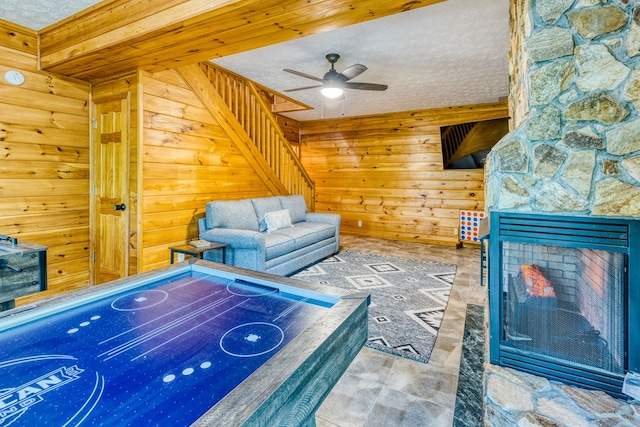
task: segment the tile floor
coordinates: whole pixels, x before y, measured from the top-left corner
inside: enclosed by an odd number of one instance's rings
[[[425,364],[391,355],[364,347],[315,415],[318,427],[392,426],[397,427],[409,426],[450,427],[454,424],[454,414],[462,343],[467,303],[484,305],[486,298],[486,288],[479,285],[479,248],[468,246],[461,248],[384,240],[343,235],[341,239],[341,249],[452,263],[458,266],[451,294],[429,363]]]

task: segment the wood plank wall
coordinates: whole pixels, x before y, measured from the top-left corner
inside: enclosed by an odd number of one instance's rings
[[[145,271],[169,264],[169,246],[185,243],[198,235],[197,218],[204,216],[205,203],[212,200],[270,196],[270,192],[224,132],[217,122],[176,72],[172,70],[153,74],[141,73],[143,119],[141,161],[142,186],[140,200],[142,204],[140,230],[142,234],[140,271]]]
[[[301,161],[316,184],[316,210],[339,213],[342,217],[342,233],[389,239],[451,245],[458,243],[459,210],[463,209],[484,210],[484,170],[443,170],[440,136],[440,127],[454,124],[508,117],[507,103],[496,103],[339,119],[301,122]]]
[[[285,136],[289,143],[297,149],[299,148],[300,136],[300,122],[284,116],[277,114],[275,116],[278,124],[282,130]]]
[[[337,212],[343,215],[343,232],[385,238],[451,244],[458,242],[452,231],[457,227],[459,209],[483,209],[482,171],[443,171],[440,153],[439,126],[508,116],[506,103],[474,106],[300,123],[301,158],[317,185],[317,210]],[[13,88],[0,79],[0,172],[0,233],[48,246],[49,291],[37,298],[86,286],[90,283],[90,174],[89,113],[90,89],[89,84],[37,71],[37,33],[0,20],[0,75],[9,69],[17,69],[27,77],[24,85]],[[268,196],[272,195],[215,120],[174,70],[154,74],[138,71],[129,76],[95,86],[93,96],[107,97],[110,92],[131,91],[131,110],[130,243],[131,274],[169,264],[169,246],[185,243],[198,235],[197,219],[203,216],[205,204],[210,200]]]
[[[21,241],[37,243],[47,246],[48,278],[49,291],[38,295],[39,297],[87,286],[89,278],[89,84],[38,71],[36,32],[0,20],[0,233],[16,237]],[[20,71],[25,77],[25,84],[16,87],[8,85],[1,76],[9,69]],[[19,299],[18,304],[29,298]]]

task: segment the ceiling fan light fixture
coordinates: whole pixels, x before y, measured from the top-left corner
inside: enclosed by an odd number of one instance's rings
[[[283,71],[287,72],[321,83],[320,85],[308,86],[284,90],[288,92],[311,89],[322,87],[320,91],[323,96],[329,99],[338,99],[344,96],[345,89],[371,90],[378,91],[383,91],[387,89],[387,85],[357,82],[351,82],[350,80],[358,76],[368,69],[363,64],[356,64],[346,69],[339,73],[335,70],[335,64],[341,56],[335,53],[330,53],[325,57],[331,65],[331,69],[327,72],[321,78],[311,75],[290,69],[284,69]]]
[[[344,91],[341,87],[337,87],[326,86],[321,89],[321,94],[327,98],[333,99],[341,97],[344,93]]]

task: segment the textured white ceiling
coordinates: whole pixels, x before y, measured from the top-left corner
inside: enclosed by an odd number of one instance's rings
[[[508,95],[509,5],[509,0],[450,0],[437,4],[299,39],[218,59],[213,62],[279,92],[292,88],[314,85],[314,81],[281,71],[289,68],[319,77],[331,68],[324,55],[334,52],[342,56],[336,65],[338,72],[358,62],[369,69],[351,81],[387,84],[389,88],[384,92],[348,90],[343,101],[328,101],[321,96],[318,89],[287,93],[292,97],[315,108],[311,111],[286,113],[297,121],[344,116],[353,116],[492,102]],[[34,29],[39,30],[98,2],[93,0],[0,0],[0,18]]]
[[[0,0],[0,18],[35,30],[40,30],[50,25],[100,2],[96,0]]]
[[[302,120],[393,112],[491,102],[508,95],[509,7],[509,0],[450,0],[441,3],[299,39],[218,59],[214,62],[276,91],[314,85],[314,81],[282,71],[285,67],[320,77],[331,68],[324,55],[333,52],[342,55],[335,68],[340,71],[356,63],[366,65],[369,69],[351,81],[387,84],[389,88],[384,92],[347,90],[344,101],[323,101],[318,89],[286,93],[301,102],[314,107],[313,111],[286,113],[289,117]]]

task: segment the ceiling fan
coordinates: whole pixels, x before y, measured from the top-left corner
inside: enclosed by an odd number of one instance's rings
[[[336,71],[334,66],[340,57],[337,53],[331,53],[326,55],[326,58],[331,65],[331,69],[320,78],[304,73],[290,69],[284,69],[283,71],[287,72],[316,81],[321,82],[322,84],[291,89],[286,90],[283,92],[290,92],[304,90],[321,87],[323,95],[329,98],[337,98],[343,95],[345,89],[369,90],[376,91],[383,91],[387,89],[388,85],[370,83],[352,82],[348,81],[367,71],[367,67],[360,64],[356,64],[346,69],[339,73]]]

